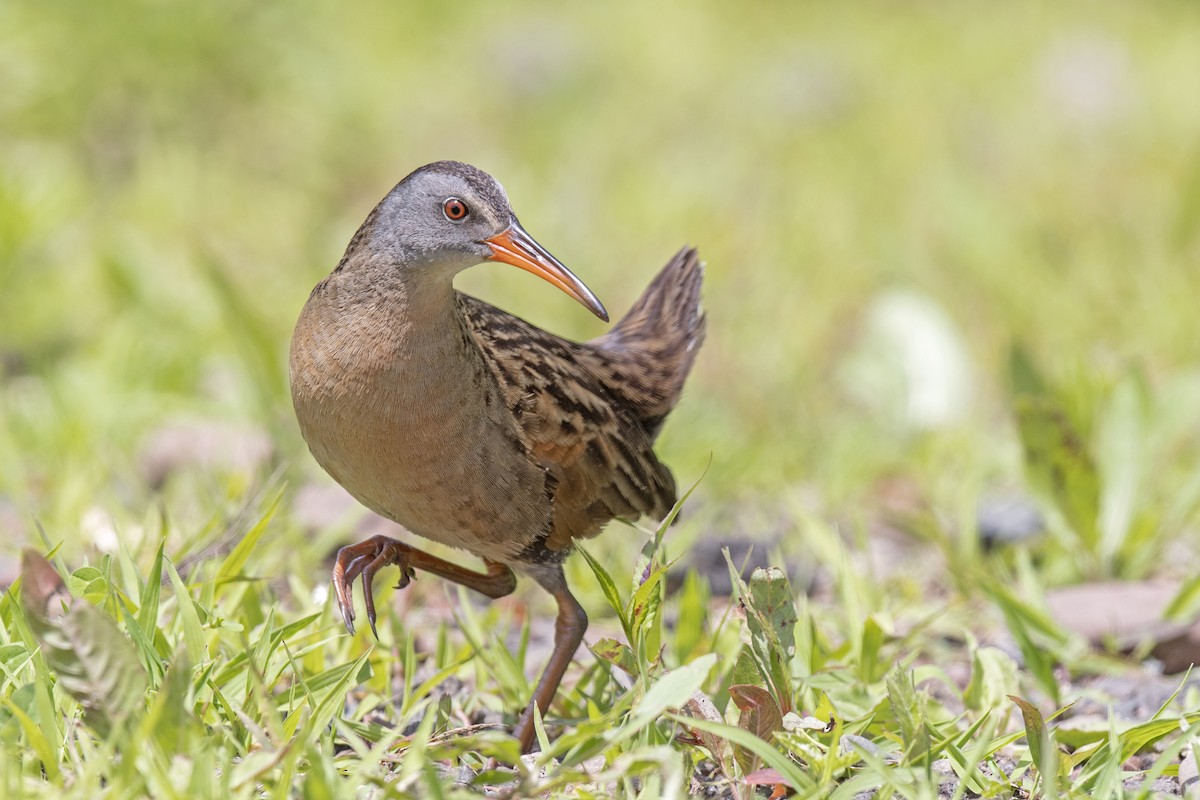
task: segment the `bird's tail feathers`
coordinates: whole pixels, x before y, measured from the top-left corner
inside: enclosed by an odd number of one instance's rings
[[[664,418],[677,402],[705,335],[706,320],[699,302],[704,266],[694,248],[684,247],[673,257],[650,284],[627,314],[606,334],[591,343],[610,357],[614,374],[610,386],[635,408],[651,436],[656,435]]]

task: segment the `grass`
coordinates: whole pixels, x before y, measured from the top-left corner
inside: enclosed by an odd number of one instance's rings
[[[683,486],[704,478],[668,535],[615,526],[569,563],[569,577],[594,625],[547,721],[542,754],[510,776],[521,794],[675,796],[701,774],[739,797],[778,780],[804,795],[932,797],[949,769],[962,796],[1139,797],[1123,780],[1175,774],[1195,739],[1198,701],[1190,684],[1156,712],[1084,725],[1060,711],[1097,675],[1146,676],[1139,663],[1089,648],[1047,611],[1046,590],[1096,580],[1178,579],[1175,619],[1195,618],[1200,387],[1193,325],[1200,237],[1200,111],[1181,77],[1200,73],[1200,13],[1189,4],[982,5],[612,4],[597,7],[368,4],[352,15],[331,4],[178,6],[129,0],[114,4],[8,2],[0,12],[0,580],[17,581],[0,601],[0,792],[5,796],[476,796],[447,777],[514,757],[505,731],[541,665],[552,603],[531,589],[489,606],[426,577],[399,594],[380,584],[381,639],[342,633],[326,592],[330,551],[358,536],[354,514],[316,527],[298,499],[326,481],[305,451],[288,408],[284,352],[299,307],[374,202],[407,170],[440,157],[472,161],[501,177],[525,225],[619,313],[679,244],[696,244],[705,258],[709,342],[660,446]],[[604,329],[571,303],[513,271],[476,268],[459,285],[557,332],[584,338]],[[271,443],[271,453],[243,461],[182,446],[161,481],[149,479],[145,451],[157,430],[234,424]],[[1042,537],[988,551],[976,535],[980,498],[1017,489],[1034,498],[1046,522]],[[747,542],[773,566],[725,592],[694,555],[708,542]],[[51,557],[52,573],[18,563],[26,546]],[[23,604],[23,582],[45,589],[46,604]],[[674,562],[682,583],[668,593],[663,569]]]

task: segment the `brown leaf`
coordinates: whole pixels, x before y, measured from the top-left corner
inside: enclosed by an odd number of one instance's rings
[[[26,548],[22,555],[22,579],[21,599],[27,613],[41,623],[45,624],[53,618],[61,618],[70,604],[72,599],[61,577],[41,554],[30,548]]]
[[[786,784],[786,780],[775,768],[764,768],[746,775],[743,779],[744,784],[753,786],[766,785],[773,786],[779,784]]]
[[[782,717],[778,704],[770,693],[761,687],[750,685],[734,685],[729,688],[731,698],[741,712],[738,723],[739,727],[766,741],[771,741],[775,731],[782,728]],[[746,748],[734,745],[734,754],[744,773],[752,772],[759,764],[758,756]]]
[[[1008,695],[1009,699],[1013,701],[1021,711],[1026,732],[1026,737],[1034,767],[1040,771],[1044,765],[1043,758],[1045,747],[1048,743],[1047,731],[1044,719],[1038,708],[1033,704],[1022,698],[1015,695]]]
[[[775,731],[782,729],[782,716],[778,705],[773,696],[764,689],[753,685],[734,685],[729,688],[731,699],[741,711],[738,726],[766,741],[770,741]]]
[[[724,720],[709,697],[698,690],[693,693],[682,709],[689,716],[723,724]],[[716,761],[724,767],[728,760],[729,742],[720,736],[706,731],[692,729],[690,733],[692,739],[710,752]]]
[[[134,646],[112,619],[101,610],[84,601],[73,602],[61,578],[44,557],[30,548],[23,552],[22,600],[32,632],[39,642],[47,663],[58,675],[58,685],[74,697],[85,710],[85,722],[103,736],[107,736],[117,721],[143,709],[148,686],[148,679]]]

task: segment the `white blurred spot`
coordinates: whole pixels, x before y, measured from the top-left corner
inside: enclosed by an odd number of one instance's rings
[[[899,417],[902,422],[917,428],[936,428],[955,422],[964,416],[970,403],[971,387],[970,363],[959,332],[943,309],[927,296],[912,290],[890,290],[877,297],[867,310],[860,339],[846,361],[843,376],[851,392],[863,403],[884,416]]]
[[[1128,54],[1122,44],[1113,38],[1097,34],[1077,34],[1057,41],[1047,50],[1041,65],[1041,79],[1044,90],[1053,109],[1068,122],[1087,127],[1110,123],[1126,114],[1133,94],[1131,72]]]
[[[92,542],[99,551],[106,553],[115,553],[119,545],[119,539],[114,521],[107,511],[97,506],[92,506],[85,511],[82,517],[80,525],[82,533]]]
[[[311,596],[313,605],[320,607],[324,607],[329,595],[329,588],[327,584],[319,584],[312,589]]]

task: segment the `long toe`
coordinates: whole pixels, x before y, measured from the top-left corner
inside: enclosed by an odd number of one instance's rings
[[[353,574],[349,574],[341,558],[343,552],[339,551],[339,556],[334,567],[332,579],[338,610],[347,629],[350,634],[355,633],[354,620],[355,616],[353,608]]]
[[[371,628],[378,638],[376,630],[376,615],[372,589],[374,576],[380,569],[394,563],[401,568],[402,579],[412,572],[407,558],[408,548],[400,542],[385,536],[376,536],[362,542],[339,549],[335,561],[332,578],[338,608],[348,632],[354,634],[355,630],[354,621],[356,617],[353,605],[353,583],[361,575],[366,609]]]
[[[392,548],[384,547],[376,557],[362,570],[362,582],[365,606],[368,620],[375,639],[379,639],[376,624],[376,609],[373,594],[373,580],[378,570],[392,563],[394,556]],[[405,565],[400,565],[402,576],[407,572]]]

